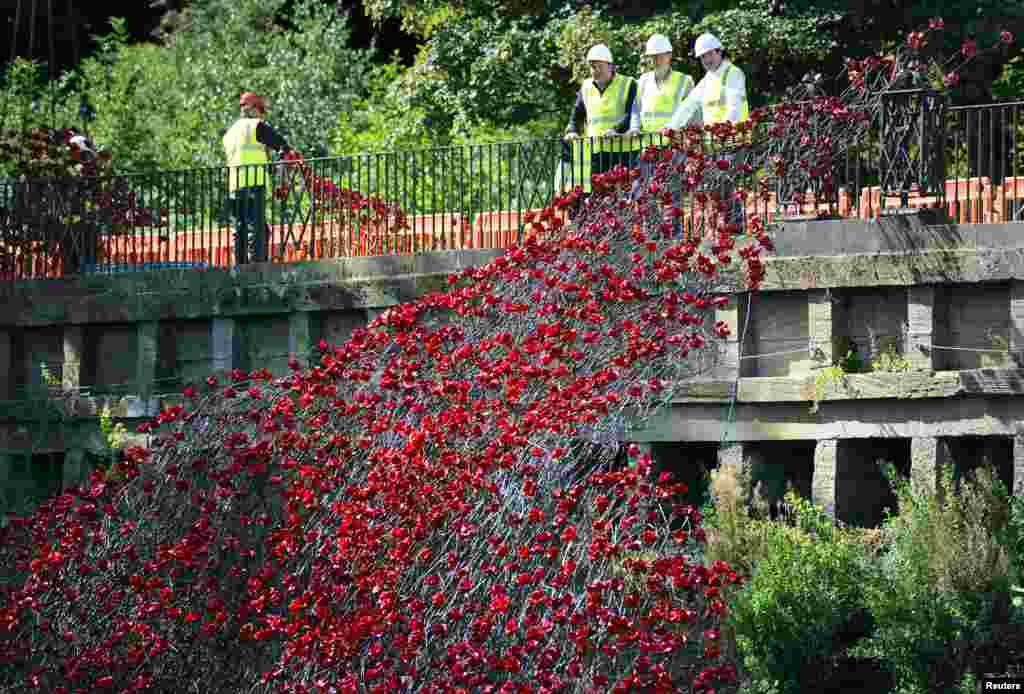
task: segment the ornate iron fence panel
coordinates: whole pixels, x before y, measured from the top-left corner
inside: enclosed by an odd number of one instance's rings
[[[944,137],[946,97],[931,90],[911,89],[888,92],[883,96],[880,117],[881,144],[880,153],[880,179],[882,197],[900,197],[901,207],[908,207],[908,201],[912,193],[924,197],[940,197],[944,195]]]

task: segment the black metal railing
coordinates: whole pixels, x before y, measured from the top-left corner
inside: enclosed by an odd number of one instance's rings
[[[356,155],[310,160],[302,167],[277,162],[263,167],[261,191],[245,203],[229,193],[229,169],[222,167],[93,178],[76,177],[0,181],[0,278],[7,280],[159,268],[214,268],[254,262],[292,262],[301,260],[467,248],[509,247],[521,234],[530,211],[544,208],[555,194],[590,185],[591,164],[636,163],[640,151],[657,140],[654,135],[635,139],[613,138],[568,142],[550,139]],[[1023,101],[947,108],[935,95],[909,91],[892,94],[869,135],[835,160],[833,175],[837,184],[833,195],[823,196],[812,177],[773,182],[771,199],[752,201],[748,209],[772,221],[788,214],[872,218],[893,210],[936,208],[958,223],[1024,221],[1024,178],[1017,173],[1024,157],[1017,145]],[[699,233],[699,207],[693,192],[679,197],[687,216],[684,233]]]

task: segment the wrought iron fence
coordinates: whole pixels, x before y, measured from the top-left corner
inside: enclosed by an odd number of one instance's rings
[[[97,178],[69,178],[0,181],[0,279],[18,279],[162,268],[221,268],[249,262],[291,262],[310,259],[468,248],[503,248],[516,241],[531,211],[545,207],[554,195],[580,186],[589,190],[591,174],[620,162],[636,167],[641,149],[658,142],[657,136],[568,141],[549,139],[358,155],[309,160],[301,167],[279,162],[262,167],[262,182],[251,195],[229,194],[229,169],[221,167]],[[834,174],[838,185],[833,196],[823,196],[813,176],[771,182],[771,198],[752,200],[747,209],[771,222],[787,215],[873,218],[892,210],[938,208],[956,222],[1024,221],[1024,178],[1017,173],[1024,159],[1017,146],[1022,102],[946,108],[936,96],[917,92],[894,92],[868,138],[836,160]],[[701,233],[701,210],[692,193],[678,197],[685,214],[683,233]],[[751,176],[750,186],[768,174],[759,171]],[[242,172],[257,181],[255,169]]]

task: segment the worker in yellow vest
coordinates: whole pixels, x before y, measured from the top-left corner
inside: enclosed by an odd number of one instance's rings
[[[639,113],[639,132],[629,133],[639,136],[642,149],[652,145],[663,147],[670,143],[658,133],[666,127],[674,112],[694,88],[693,77],[672,69],[673,48],[667,36],[655,33],[647,39],[645,54],[653,69],[642,74],[638,81],[638,104],[634,107]],[[641,175],[634,187],[634,196],[640,192],[640,188],[655,172],[658,161],[645,161],[641,159],[640,164]],[[671,163],[679,164],[685,161],[685,155],[676,152]],[[678,189],[673,194],[673,204],[678,206],[680,197]],[[680,222],[676,219],[674,226],[677,236],[681,231]]]
[[[749,119],[749,108],[743,72],[724,56],[724,47],[718,38],[708,32],[698,37],[694,45],[694,56],[700,59],[706,74],[678,107],[669,121],[666,130],[677,130],[695,123],[701,123],[706,126],[726,122],[740,123]],[[743,227],[743,205],[735,201],[730,206],[726,221]],[[731,154],[719,157],[738,167],[740,162]],[[731,195],[734,186],[726,186],[722,191],[722,195]]]
[[[290,150],[289,144],[264,120],[267,102],[261,97],[253,92],[243,92],[240,97],[240,116],[223,136],[222,140],[228,167],[228,185],[232,210],[236,223],[235,248],[235,262],[240,265],[250,262],[267,262],[267,228],[265,222],[265,191],[268,178],[270,159],[268,148],[283,153]]]
[[[642,146],[653,144],[663,146],[668,143],[663,137],[654,135],[666,128],[674,113],[694,88],[693,77],[672,69],[673,50],[670,40],[663,34],[654,34],[647,40],[645,53],[652,66],[651,70],[642,74],[638,81],[638,105],[640,130],[642,134]]]
[[[577,167],[587,174],[576,181],[587,190],[591,189],[589,176],[606,172],[620,164],[627,167],[634,166],[640,143],[624,137],[627,132],[639,129],[639,118],[634,108],[638,86],[634,78],[616,73],[610,48],[600,43],[592,47],[587,54],[591,75],[581,86],[571,118],[565,132],[565,140],[571,142],[579,140],[579,125],[585,122],[585,136],[590,139],[578,150],[581,154],[590,151],[589,172],[583,167]]]
[[[749,108],[743,72],[724,56],[722,43],[713,35],[705,32],[695,41],[694,54],[701,62],[707,73],[676,109],[666,128],[677,130],[690,125],[699,112],[700,120],[705,126],[728,121],[738,123],[749,119]]]

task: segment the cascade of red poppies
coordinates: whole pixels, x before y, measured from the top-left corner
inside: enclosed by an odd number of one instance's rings
[[[749,125],[682,132],[671,150],[649,149],[643,157],[657,163],[653,176],[635,189],[636,172],[618,169],[595,178],[594,193],[584,202],[579,190],[558,197],[528,225],[525,241],[492,262],[449,277],[449,289],[388,310],[342,345],[321,344],[313,364],[290,360],[291,376],[275,377],[264,369],[211,376],[139,429],[151,436],[149,448],[129,448],[119,462],[0,530],[0,692],[122,691],[327,692],[543,692],[714,691],[736,680],[736,665],[721,648],[720,623],[741,577],[724,564],[703,566],[701,514],[680,500],[686,486],[652,470],[650,457],[618,443],[671,398],[675,384],[707,366],[730,326],[717,315],[733,292],[756,289],[766,275],[762,256],[773,244],[764,223],[754,215],[740,228],[727,218],[731,203],[766,193],[744,185],[760,171],[828,173],[831,161],[866,132],[880,87],[892,86],[895,73],[884,60],[864,67],[842,97],[820,97],[753,112]],[[677,188],[708,209],[698,238],[673,236]],[[743,165],[720,154],[727,145],[747,152]]]

